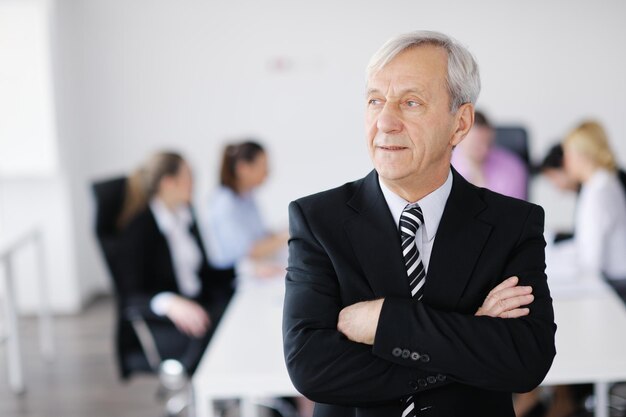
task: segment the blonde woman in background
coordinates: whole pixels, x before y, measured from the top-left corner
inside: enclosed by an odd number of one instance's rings
[[[617,165],[606,134],[601,125],[595,121],[584,121],[568,134],[562,144],[563,150],[563,165],[568,183],[581,185],[575,216],[575,232],[573,238],[548,246],[546,253],[548,280],[576,278],[576,274],[597,277],[604,275],[613,279],[626,279],[626,205],[626,199],[623,186],[618,176]],[[546,407],[539,402],[539,390],[517,396],[515,403],[516,415],[520,417],[569,417],[583,408],[583,401],[591,391],[590,386],[556,386],[553,391],[550,404]],[[568,265],[568,271],[573,271],[566,277],[553,276],[550,271],[551,264]]]
[[[594,121],[586,121],[571,131],[563,142],[564,158],[564,168],[569,176],[582,185],[577,205],[575,221],[575,235],[574,240],[576,259],[581,269],[586,273],[598,275],[602,273],[613,279],[626,278],[626,205],[626,198],[618,176],[615,157],[610,147],[606,133],[600,124]]]

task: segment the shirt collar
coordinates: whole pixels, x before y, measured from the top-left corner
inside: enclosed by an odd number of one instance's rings
[[[192,223],[192,219],[191,212],[188,206],[182,206],[173,211],[170,210],[161,199],[155,197],[151,200],[149,205],[160,231],[167,234],[176,228],[181,228],[188,229]]]
[[[607,169],[600,168],[595,171],[587,182],[586,186],[597,187],[601,186],[609,180],[611,174]]]
[[[444,184],[417,202],[409,202],[404,199],[393,192],[378,178],[379,183],[384,197],[390,210],[396,225],[399,225],[401,215],[407,205],[418,203],[421,209],[424,217],[424,225],[427,241],[431,240],[435,237],[446,203],[451,191],[453,179],[451,169]]]

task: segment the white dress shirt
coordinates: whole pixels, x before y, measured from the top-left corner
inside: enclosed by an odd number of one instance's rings
[[[591,178],[582,186],[577,207],[574,239],[577,258],[581,267],[587,272],[595,273],[604,272],[611,278],[626,278],[626,198],[620,182],[615,173],[601,169],[595,172]]]
[[[393,192],[379,179],[379,183],[386,202],[390,210],[396,225],[399,228],[400,217],[407,205],[418,203],[421,209],[424,219],[424,223],[418,230],[416,236],[416,245],[421,257],[424,267],[427,272],[434,241],[438,228],[446,203],[451,191],[453,180],[452,172],[450,171],[444,184],[417,202],[409,202],[404,199]]]
[[[171,211],[159,198],[153,198],[150,203],[150,208],[155,218],[158,228],[165,237],[171,254],[175,276],[181,295],[192,298],[198,295],[201,290],[201,284],[197,274],[202,262],[202,254],[199,247],[190,230],[193,220],[189,207],[185,206],[179,208],[175,211]],[[154,313],[160,315],[165,315],[169,307],[172,298],[175,294],[168,292],[163,292],[154,296],[151,300],[150,306]]]

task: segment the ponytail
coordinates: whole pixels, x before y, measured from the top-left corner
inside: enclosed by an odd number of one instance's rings
[[[117,223],[118,229],[123,229],[137,214],[146,209],[151,198],[155,196],[158,192],[161,181],[164,177],[177,175],[184,160],[180,154],[173,152],[158,152],[151,157],[139,168],[128,177],[126,185],[126,189],[124,201],[121,212],[118,218]]]

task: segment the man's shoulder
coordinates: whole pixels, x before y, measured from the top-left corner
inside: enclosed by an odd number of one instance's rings
[[[498,193],[485,188],[474,187],[482,199],[486,204],[487,208],[485,214],[497,218],[503,222],[507,222],[516,219],[526,218],[531,211],[538,211],[543,213],[542,207],[536,204],[523,200]]]
[[[362,185],[365,179],[365,177],[357,180],[346,183],[337,187],[322,191],[296,199],[294,202],[295,203],[304,208],[308,208],[323,207],[345,205]]]

